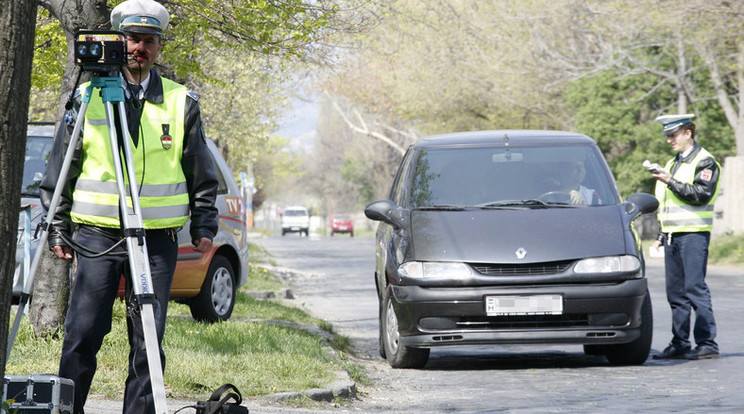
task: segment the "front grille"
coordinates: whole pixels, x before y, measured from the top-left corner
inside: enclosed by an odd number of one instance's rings
[[[517,276],[540,275],[548,275],[561,273],[567,270],[574,262],[571,260],[567,261],[562,261],[538,263],[518,264],[484,264],[480,263],[470,264],[475,270],[481,274],[488,276]]]
[[[565,314],[563,315],[532,315],[510,316],[491,316],[461,317],[455,322],[458,328],[463,329],[518,329],[541,328],[556,328],[584,326],[588,326],[589,323],[587,314]]]

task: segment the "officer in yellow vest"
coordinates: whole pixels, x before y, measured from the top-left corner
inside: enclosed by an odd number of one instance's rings
[[[660,116],[655,120],[663,125],[663,134],[677,155],[666,164],[663,170],[652,172],[653,177],[657,180],[655,194],[660,204],[658,215],[661,229],[653,248],[664,245],[667,298],[672,310],[672,340],[662,353],[655,355],[654,359],[707,359],[719,357],[719,347],[715,341],[716,327],[710,292],[705,280],[709,245],[715,202],[719,187],[720,166],[712,155],[695,141],[695,125],[692,121],[694,114]],[[697,346],[693,349],[689,341],[692,311],[695,315],[693,335]]]
[[[125,33],[129,59],[122,71],[122,83],[126,96],[125,104],[135,170],[139,183],[141,207],[156,303],[154,307],[158,340],[162,343],[169,294],[178,252],[176,232],[191,217],[190,232],[194,251],[203,253],[209,250],[217,230],[217,210],[214,205],[217,189],[216,176],[203,133],[198,98],[184,87],[159,75],[152,67],[162,48],[161,36],[169,21],[169,13],[162,5],[152,0],[126,0],[111,11],[112,28]],[[96,257],[78,256],[78,266],[65,325],[65,335],[58,375],[75,381],[74,413],[82,413],[96,368],[96,356],[104,337],[111,329],[112,308],[122,274],[127,282],[127,321],[130,346],[128,375],[125,386],[124,413],[154,413],[154,408],[142,327],[138,309],[130,300],[130,278],[125,246],[113,251],[121,254]],[[118,197],[104,105],[99,93],[94,93],[86,111],[81,142],[75,153],[49,235],[49,247],[59,258],[72,259],[71,238],[73,223],[77,229],[74,242],[94,252],[105,251],[121,239]],[[59,129],[41,187],[41,202],[48,208],[58,180],[72,130],[72,124]],[[124,138],[116,110],[117,133],[121,142]],[[164,367],[165,359],[161,346],[160,353]]]

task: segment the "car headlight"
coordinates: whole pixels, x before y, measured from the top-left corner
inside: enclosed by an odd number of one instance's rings
[[[639,260],[636,256],[625,255],[623,256],[611,256],[591,258],[580,260],[576,265],[574,269],[576,273],[583,274],[614,273],[627,272],[636,272],[640,270],[641,265]]]
[[[415,261],[404,263],[398,267],[398,272],[400,276],[412,278],[428,278],[451,279],[458,279],[469,278],[472,274],[471,270],[466,264],[457,262],[422,262]]]

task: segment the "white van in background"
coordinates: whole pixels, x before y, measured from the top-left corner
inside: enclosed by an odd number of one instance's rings
[[[308,235],[310,223],[310,218],[307,208],[300,206],[290,206],[285,208],[281,215],[282,236],[287,235],[285,233],[298,232],[301,236],[303,232],[307,237]]]

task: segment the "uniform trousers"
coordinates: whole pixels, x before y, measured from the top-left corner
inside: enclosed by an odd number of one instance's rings
[[[74,413],[84,413],[84,407],[97,366],[97,354],[107,333],[111,332],[113,304],[116,298],[122,274],[126,280],[127,328],[130,348],[128,374],[125,385],[123,412],[135,414],[155,413],[142,324],[139,309],[132,301],[131,279],[127,255],[107,255],[96,258],[88,258],[78,255],[78,265],[70,299],[70,304],[65,323],[65,334],[61,356],[59,376],[73,380],[75,384]],[[177,259],[178,245],[171,230],[146,230],[146,237],[153,291],[156,297],[153,307],[162,368],[166,365],[162,346],[169,294]],[[104,251],[120,240],[119,229],[107,229],[82,225],[76,235],[77,243],[95,252]],[[126,252],[125,244],[117,248],[114,252]]]
[[[696,344],[718,351],[718,346],[715,341],[716,333],[716,324],[713,311],[710,291],[705,280],[710,236],[709,232],[672,233],[670,244],[668,234],[664,241],[665,250],[666,288],[667,298],[671,307],[672,317],[672,345],[681,350],[690,349],[690,333],[692,310],[695,314],[695,319],[693,335]]]

